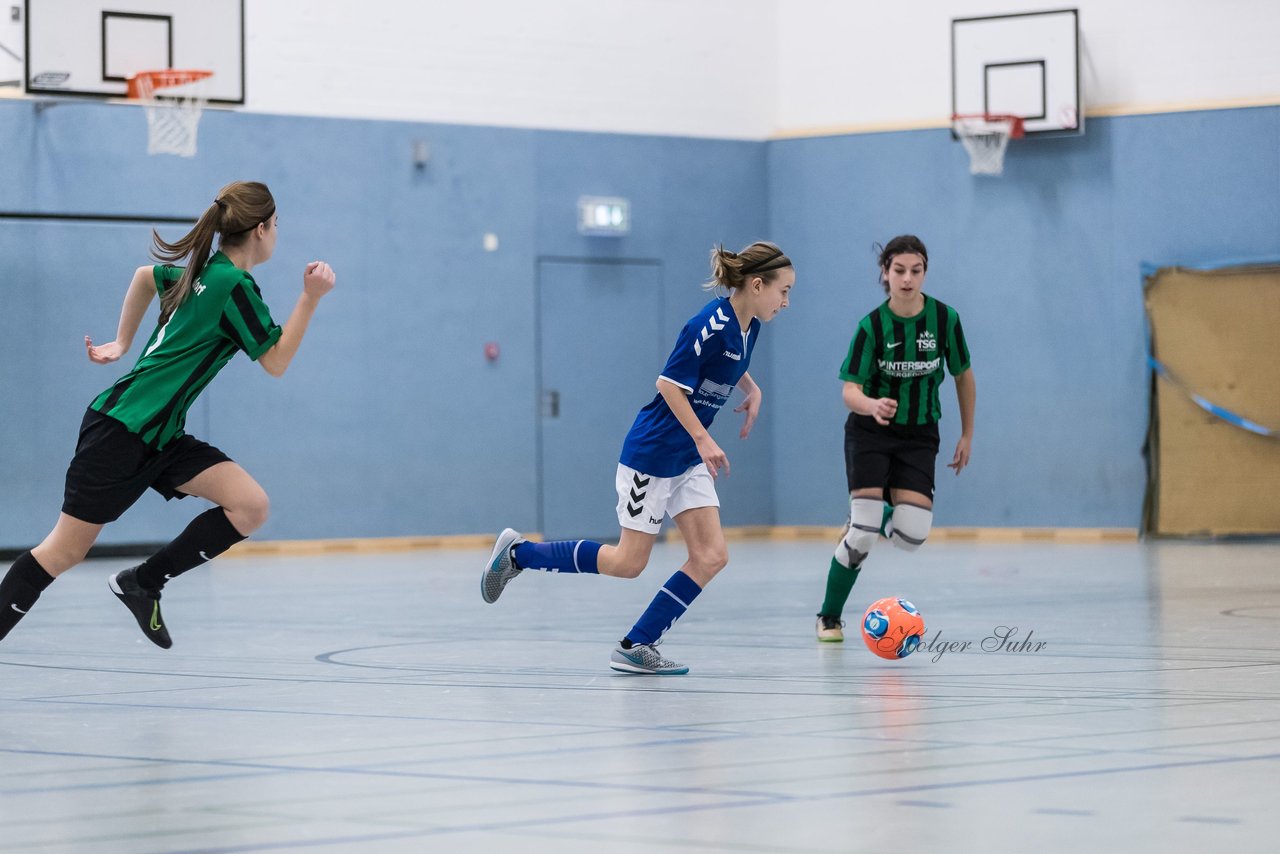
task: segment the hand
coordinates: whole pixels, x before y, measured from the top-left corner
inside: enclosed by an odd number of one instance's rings
[[[94,346],[89,335],[84,337],[88,358],[93,362],[99,364],[106,364],[116,361],[126,352],[126,348],[115,341]]]
[[[746,413],[743,425],[740,432],[740,439],[746,440],[758,416],[762,400],[762,395],[758,387],[751,393],[747,395],[739,406],[735,407],[734,412]]]
[[[958,475],[962,469],[966,467],[969,461],[971,445],[971,439],[967,437],[962,436],[957,444],[954,456],[953,461],[947,465],[955,470],[955,474]]]
[[[304,273],[304,292],[308,295],[318,299],[330,292],[335,287],[336,275],[332,268],[326,262],[316,261],[308,264]]]
[[[891,398],[881,398],[873,401],[874,407],[870,413],[877,423],[883,426],[888,426],[896,414],[898,404],[896,400]]]
[[[708,433],[695,443],[703,462],[714,480],[717,478],[718,469],[723,466],[726,476],[729,474],[729,462],[726,455]]]

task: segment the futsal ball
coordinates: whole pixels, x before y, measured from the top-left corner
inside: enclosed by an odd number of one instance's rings
[[[924,620],[918,609],[907,600],[899,597],[887,597],[872,603],[865,613],[862,623],[862,637],[868,648],[876,655],[889,660],[905,658],[918,649],[926,629]]]

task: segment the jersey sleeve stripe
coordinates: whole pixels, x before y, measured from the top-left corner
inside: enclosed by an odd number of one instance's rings
[[[677,386],[682,389],[688,394],[692,394],[694,389],[687,385],[664,375],[660,375],[659,379],[670,383]]]
[[[232,290],[232,297],[245,325],[246,329],[252,338],[252,344],[259,347],[267,340],[269,333],[242,288],[237,286]],[[250,350],[254,348],[247,347],[243,349]]]
[[[958,314],[952,312],[952,321],[954,325],[954,360],[949,362],[953,375],[969,370],[971,359]]]

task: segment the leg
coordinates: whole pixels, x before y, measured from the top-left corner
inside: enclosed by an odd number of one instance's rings
[[[223,510],[228,521],[243,537],[247,537],[266,523],[269,513],[269,499],[264,489],[238,464],[228,461],[212,466],[177,488],[180,492],[205,499],[219,505]]]
[[[507,528],[498,536],[481,578],[482,597],[486,603],[494,603],[510,581],[526,569],[563,573],[591,573],[623,578],[636,578],[645,567],[660,528],[672,479],[651,477],[619,464],[615,479],[618,496],[617,513],[621,529],[620,541],[616,547],[586,540],[573,540],[533,543],[523,540],[517,531]]]
[[[160,592],[166,582],[220,555],[265,522],[269,507],[266,493],[237,463],[225,460],[207,468],[175,488],[177,492],[207,499],[220,505],[199,515],[173,540],[138,566],[118,573],[109,580],[110,589],[131,611],[144,635],[161,648],[169,649],[172,643],[159,608]]]
[[[105,525],[88,523],[64,513],[60,514],[55,527],[41,544],[32,549],[30,553],[40,564],[51,577],[56,577],[84,560],[90,548],[94,543]]]
[[[639,576],[648,563],[657,535],[622,527],[618,546],[605,545],[601,547],[598,557],[599,574],[608,576],[631,579]]]
[[[929,496],[913,490],[896,488],[891,490],[895,510],[886,530],[886,535],[894,546],[909,551],[915,551],[924,543],[931,529],[932,519],[932,501]]]
[[[850,514],[844,534],[836,547],[829,567],[824,602],[818,615],[816,628],[818,639],[824,642],[843,642],[841,614],[861,569],[861,565],[878,539],[885,514],[885,506],[882,499],[883,489],[869,487],[853,491],[851,495]]]
[[[685,612],[702,590],[727,563],[727,553],[717,505],[687,509],[674,517],[688,548],[688,559],[679,571],[669,578],[613,654],[610,667],[621,672],[672,675],[687,673],[687,668],[663,657],[653,649],[663,635]]]
[[[242,468],[232,461],[224,461],[209,468],[177,487],[178,492],[206,499],[220,505],[197,516],[178,537],[158,551],[136,569],[136,578],[141,587],[159,591],[167,581],[216,557],[265,523],[269,510],[269,502],[264,489]]]
[[[53,530],[40,545],[18,557],[0,582],[0,639],[4,638],[17,623],[34,605],[41,594],[57,576],[81,562],[101,531],[103,525],[87,523],[62,512]]]

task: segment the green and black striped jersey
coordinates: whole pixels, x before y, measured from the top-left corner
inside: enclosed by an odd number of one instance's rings
[[[954,376],[970,369],[970,358],[958,314],[954,309],[925,294],[924,310],[913,317],[899,317],[889,310],[887,300],[859,322],[840,372],[841,379],[860,385],[865,395],[874,398],[893,398],[899,402],[893,424],[918,425],[938,422],[941,416],[939,388],[945,378],[943,366]]]
[[[255,361],[278,341],[283,330],[274,322],[251,274],[234,266],[228,257],[219,251],[209,259],[187,298],[164,325],[156,328],[133,369],[94,400],[89,407],[119,421],[151,447],[159,450],[184,433],[185,417],[194,400],[239,349]],[[183,268],[168,265],[154,266],[155,285],[159,293],[178,281]]]

